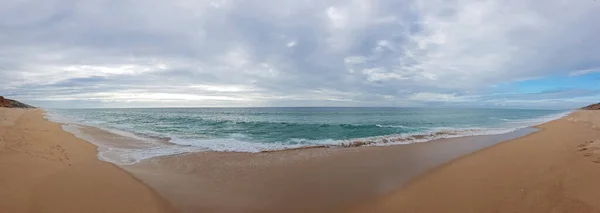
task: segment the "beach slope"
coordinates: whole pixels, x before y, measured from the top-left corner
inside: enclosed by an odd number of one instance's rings
[[[161,198],[152,190],[129,174],[109,163],[98,160],[95,146],[81,140],[62,130],[60,125],[48,121],[43,118],[43,111],[34,109],[24,109],[0,108],[0,212],[8,212],[12,213],[31,212],[39,213],[48,212],[64,213],[97,212],[107,213],[112,212],[128,213],[139,212],[149,213],[160,212],[173,212],[170,204]]]
[[[355,206],[343,212],[370,212],[374,213],[401,212],[475,212],[479,213],[490,212],[525,212],[530,213],[541,212],[600,212],[600,129],[600,111],[577,111],[564,118],[540,125],[540,131],[521,138],[499,144],[452,161],[417,178],[393,193],[378,200]]]

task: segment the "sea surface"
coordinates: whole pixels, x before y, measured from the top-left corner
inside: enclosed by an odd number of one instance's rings
[[[547,110],[501,109],[450,109],[428,108],[148,108],[146,109],[47,109],[47,118],[56,122],[64,123],[63,128],[79,137],[89,141],[94,139],[82,132],[81,128],[95,127],[119,136],[130,138],[143,145],[123,147],[110,146],[100,141],[91,141],[99,147],[99,158],[117,164],[133,164],[148,158],[193,152],[213,151],[224,152],[257,152],[316,146],[337,147],[364,145],[373,146],[425,142],[437,139],[479,135],[503,134],[563,117],[569,113],[568,111]]]

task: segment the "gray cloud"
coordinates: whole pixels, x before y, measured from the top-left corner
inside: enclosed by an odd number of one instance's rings
[[[572,107],[588,100],[574,99],[557,105],[555,99],[573,98],[572,93],[565,92],[548,95],[515,94],[498,97],[489,87],[499,84],[554,75],[571,75],[579,70],[590,70],[600,66],[600,41],[594,37],[600,33],[600,26],[596,22],[600,5],[592,1],[565,2],[556,0],[546,1],[489,0],[485,1],[414,1],[410,0],[292,1],[259,0],[255,1],[206,0],[202,1],[160,1],[154,0],[88,1],[49,0],[45,1],[8,0],[0,3],[0,88],[3,94],[47,107],[130,106],[286,106],[292,105],[373,106],[420,106],[434,103],[473,106],[498,98],[515,107],[526,106],[533,102],[549,107]],[[595,97],[593,93],[580,92],[586,96]],[[489,106],[502,105],[495,102]]]

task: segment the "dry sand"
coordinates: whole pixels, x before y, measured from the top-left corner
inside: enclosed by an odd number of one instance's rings
[[[263,153],[221,153],[207,152],[150,159],[124,168],[152,187],[170,202],[161,198],[151,189],[118,167],[97,159],[96,147],[63,131],[59,125],[43,120],[41,110],[0,109],[0,212],[173,212],[170,203],[183,212],[221,212],[225,213],[272,212],[300,213],[305,212],[354,212],[358,213],[417,212],[600,212],[600,111],[578,111],[565,118],[540,125],[541,131],[498,144],[498,142],[526,135],[528,130],[502,135],[447,139],[424,143],[383,147],[321,148]],[[98,132],[103,137],[118,140],[104,132]]]
[[[352,207],[342,212],[370,213],[435,212],[479,213],[496,212],[506,212],[541,213],[554,212],[577,213],[600,212],[600,129],[600,111],[578,111],[565,118],[540,125],[541,130],[528,136],[496,145],[450,162],[414,180],[395,192],[378,200]]]
[[[42,110],[31,110],[0,108],[0,212],[13,213],[31,212],[38,213],[52,212],[61,213],[88,213],[92,212],[105,213],[113,212],[126,213],[135,213],[173,212],[171,205],[165,200],[160,197],[151,189],[126,172],[111,164],[98,160],[97,156],[96,147],[77,138],[62,130],[59,124],[52,123],[44,119]]]

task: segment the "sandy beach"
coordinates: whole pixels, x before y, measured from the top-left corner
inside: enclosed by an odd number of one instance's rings
[[[62,130],[60,125],[44,120],[42,110],[0,109],[0,190],[0,211],[7,212],[219,212],[227,213],[248,212],[436,212],[600,212],[600,198],[596,195],[600,188],[600,132],[600,113],[596,111],[578,111],[564,118],[543,124],[534,129],[529,128],[506,134],[456,138],[404,145],[339,148],[317,148],[258,153],[204,152],[154,158],[132,165],[117,166],[98,160],[96,147]],[[85,128],[80,131],[90,138],[108,140],[113,145],[132,142],[107,132]]]
[[[600,150],[600,111],[578,111],[565,118],[549,122],[538,126],[541,130],[528,136],[496,145],[450,162],[415,179],[397,191],[380,199],[351,207],[343,211],[360,213],[367,212],[379,213],[396,212],[493,212],[571,212],[600,212]]]
[[[600,0],[565,1],[561,0],[350,0],[124,0],[0,0],[0,213],[421,213],[600,213]]]
[[[98,160],[96,147],[62,130],[60,125],[48,121],[43,118],[43,111],[35,110],[0,108],[0,212],[13,213],[33,212],[38,213],[44,212],[67,213],[95,212],[102,213],[112,212],[117,213],[130,213],[135,212],[146,213],[175,212],[170,204],[151,189],[123,170],[109,163]]]

